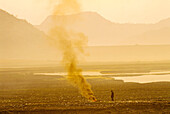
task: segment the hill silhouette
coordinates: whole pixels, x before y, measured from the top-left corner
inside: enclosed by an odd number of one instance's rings
[[[71,15],[52,15],[48,17],[47,18],[41,25],[37,26],[39,29],[47,33],[51,28],[57,25],[61,25],[62,24],[62,20],[67,23],[69,29],[72,29],[76,31],[82,32],[86,35],[88,36],[89,41],[89,45],[105,45],[103,46],[110,45],[134,45],[138,44],[149,45],[161,44],[161,45],[169,43],[170,45],[170,38],[166,38],[170,36],[170,32],[166,32],[167,30],[163,29],[170,27],[170,18],[166,19],[154,24],[131,24],[127,23],[123,24],[118,23],[114,23],[104,18],[97,13],[93,12],[82,12],[82,13]],[[155,32],[160,34],[159,35],[155,37]],[[51,19],[55,18],[55,22]],[[149,36],[147,35],[145,34],[149,34]]]
[[[22,61],[33,60],[33,64],[35,62],[34,60],[42,61],[43,60],[53,60],[57,61],[61,60],[62,56],[60,52],[54,47],[52,47],[47,39],[47,37],[43,31],[47,32],[49,25],[53,16],[49,16],[40,27],[44,29],[39,30],[34,26],[24,20],[16,18],[16,17],[0,9],[0,67],[6,65],[8,61],[10,65],[13,60],[20,60]],[[138,39],[131,37],[131,40],[136,44],[139,40],[141,44],[144,37],[151,41],[146,41],[152,43],[154,38],[155,42],[159,43],[159,38],[162,37],[162,42],[166,40],[166,44],[168,44],[169,36],[166,34],[169,34],[169,24],[164,24],[170,21],[164,20],[156,24],[119,24],[113,23],[103,18],[97,13],[85,12],[87,13],[77,14],[77,15],[81,15],[79,19],[84,22],[78,21],[76,23],[75,19],[77,18],[75,14],[74,20],[71,15],[65,16],[55,16],[58,18],[58,22],[55,24],[61,24],[59,21],[67,16],[67,22],[70,26],[69,27],[78,30],[76,31],[82,30],[86,31],[90,35],[89,40],[91,44],[95,43],[97,45],[103,45],[109,43],[106,45],[117,43],[121,41],[126,43],[124,44],[130,44],[126,42],[131,42],[125,34],[128,30],[129,35],[135,36],[135,34],[138,35]],[[96,61],[100,62],[105,61],[105,62],[112,61],[154,61],[169,60],[170,56],[170,45],[139,45],[130,46],[90,46],[85,49],[89,56],[85,56],[85,61]],[[110,37],[106,37],[109,33]],[[140,27],[142,29],[136,29]],[[120,36],[120,39],[116,38]],[[147,44],[144,41],[143,44]],[[51,22],[51,27],[53,24]],[[95,20],[92,18],[96,18]]]
[[[48,57],[45,55],[49,54],[49,46],[47,42],[46,36],[43,32],[39,30],[29,23],[24,20],[20,19],[18,19],[12,15],[2,10],[0,10],[0,59],[33,59],[31,58],[38,59],[43,59],[43,55],[44,56]]]

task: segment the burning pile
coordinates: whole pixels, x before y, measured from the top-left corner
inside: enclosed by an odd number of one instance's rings
[[[67,24],[64,19],[63,21],[62,19],[62,23],[60,26],[56,26],[50,30],[48,34],[51,41],[52,40],[61,51],[63,55],[63,62],[65,66],[68,73],[68,79],[74,86],[78,87],[82,95],[83,96],[91,101],[96,101],[96,99],[91,89],[91,87],[89,83],[85,80],[82,74],[82,70],[77,67],[78,61],[79,58],[77,57],[84,53],[84,49],[83,48],[87,43],[87,37],[82,33],[80,33],[70,30],[67,29]],[[59,4],[60,5],[55,6],[55,8],[53,12],[54,15],[65,15],[73,13],[77,13],[80,12],[80,6],[77,0],[61,0]],[[55,23],[55,18],[53,20]]]

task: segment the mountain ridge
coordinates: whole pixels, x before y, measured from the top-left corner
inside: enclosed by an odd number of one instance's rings
[[[36,28],[35,27],[24,20],[20,19],[18,19],[15,17],[4,11],[0,11],[0,63],[1,65],[6,64],[6,63],[2,61],[23,60],[35,60],[42,61],[55,60],[60,61],[62,57],[61,52],[54,47],[51,46],[49,41],[44,33]],[[89,56],[85,56],[85,60],[90,62],[95,61],[148,61],[152,61],[169,60],[170,56],[170,45],[153,45],[155,46],[148,44],[151,46],[131,45],[126,45],[129,43],[125,42],[126,46],[108,46],[109,41],[107,41],[107,45],[103,46],[86,47],[85,50]],[[126,27],[123,29],[123,27],[115,27],[114,31],[112,30],[106,30],[113,26],[109,24],[109,27],[107,27],[103,29],[102,27],[101,20],[95,22],[100,25],[101,26],[91,26],[94,28],[89,28],[92,34],[93,35],[97,34],[101,32],[102,33],[104,29],[108,34],[116,34],[116,29],[118,33],[122,28],[124,33],[127,31]],[[92,24],[93,24],[94,21],[89,18],[89,22],[91,20],[90,24],[84,25],[87,27]],[[169,27],[161,28],[164,33],[164,29],[166,29],[167,34],[169,30]],[[158,31],[152,30],[153,34],[159,34],[159,28]],[[104,34],[101,38],[100,40],[106,39]],[[93,43],[98,43],[95,39]],[[132,25],[131,29],[135,30]],[[40,62],[38,63],[45,64],[44,62]],[[99,28],[100,31],[94,29]],[[127,36],[125,35],[127,34],[120,33],[123,35]],[[99,17],[98,15],[94,17]],[[129,31],[132,32],[134,31]]]
[[[37,29],[37,28],[26,21],[21,19],[18,19],[14,16],[5,11],[1,10],[0,11],[0,59],[15,59],[15,57],[22,59],[39,58],[43,58],[40,56],[45,56],[45,53],[49,54],[48,53],[47,49],[49,49],[48,46],[47,36],[41,31]]]
[[[138,34],[139,36],[139,37],[146,32],[150,31],[157,30],[161,29],[165,27],[170,27],[170,18],[166,19],[165,19],[154,24],[133,24],[127,23],[123,24],[117,23],[112,22],[106,19],[97,13],[93,12],[85,12],[81,13],[72,15],[52,15],[46,18],[46,19],[43,23],[36,27],[46,33],[48,33],[49,30],[55,26],[59,26],[62,24],[62,20],[65,20],[65,22],[68,28],[72,30],[74,30],[78,32],[81,32],[88,36],[89,40],[89,45],[130,45],[128,44],[134,45],[139,44],[143,44],[140,39],[138,41]],[[170,42],[170,39],[159,38],[163,41],[159,44],[163,44],[169,42]],[[154,39],[152,45],[154,45],[158,43],[154,43]],[[55,22],[53,21],[54,17],[56,21]],[[148,43],[146,39],[146,44],[150,43],[149,42]],[[135,36],[135,38],[137,39],[133,40]],[[168,35],[166,36],[169,36],[169,32]]]
[[[51,15],[47,16],[43,22],[41,24],[46,20],[47,20],[47,18],[54,16],[60,17],[69,16],[76,16],[84,14],[89,14],[96,15],[103,18],[104,19],[114,24],[135,24],[142,25],[140,24],[145,25],[151,24],[149,25],[161,23],[167,21],[169,22],[170,21],[170,17],[159,20],[157,22],[153,23],[130,23],[124,22],[126,23],[115,22],[105,18],[103,16],[96,12],[90,11],[85,11],[83,12],[82,12],[74,14],[60,15]]]

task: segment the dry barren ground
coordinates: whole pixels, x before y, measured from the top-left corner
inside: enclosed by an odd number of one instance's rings
[[[90,102],[86,99],[81,96],[77,88],[73,87],[67,80],[66,77],[61,76],[39,75],[34,75],[34,73],[39,72],[57,72],[63,70],[57,67],[55,68],[22,68],[8,69],[8,68],[0,70],[0,113],[49,113],[47,114],[60,113],[84,114],[91,113],[103,114],[118,113],[170,113],[170,82],[163,82],[143,84],[135,83],[125,83],[120,80],[114,80],[113,78],[92,76],[90,78],[86,76],[87,81],[91,84],[93,90],[95,95],[98,100],[97,102]],[[144,68],[150,69],[155,69],[163,68],[168,70],[170,69],[169,65],[160,64],[162,65],[140,65],[136,65],[140,69],[144,67],[141,66],[148,66]],[[131,67],[135,65],[121,65],[117,67],[117,73],[121,69],[127,69],[131,68],[129,71],[136,67]],[[102,66],[99,69],[99,66],[94,67],[86,67],[85,69],[89,68],[94,70],[111,68],[116,69],[115,65],[113,65],[114,68],[111,66],[106,67]],[[115,102],[110,102],[110,91],[113,90],[115,94]],[[139,69],[134,69],[137,71]]]

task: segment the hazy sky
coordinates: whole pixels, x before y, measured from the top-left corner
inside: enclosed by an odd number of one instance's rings
[[[81,3],[83,11],[93,11],[97,12],[106,18],[114,22],[126,23],[130,22],[131,23],[153,23],[157,22],[162,19],[166,19],[166,18],[170,17],[170,0],[77,0]],[[39,24],[51,13],[53,6],[49,6],[48,1],[51,1],[49,0],[0,0],[0,9],[6,10],[8,12],[18,17],[18,18],[25,19],[29,22],[33,24]]]

